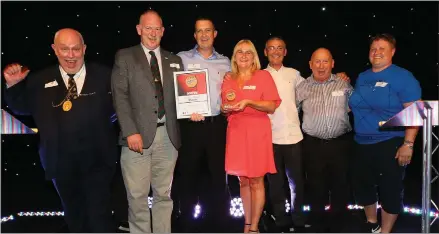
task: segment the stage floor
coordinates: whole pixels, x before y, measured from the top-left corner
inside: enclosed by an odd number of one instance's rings
[[[37,146],[38,139],[36,135],[2,135],[2,158],[1,203],[1,232],[19,233],[46,233],[69,232],[60,213],[55,213],[62,211],[60,200],[51,182],[44,179],[44,172],[39,161]],[[412,208],[421,208],[421,156],[417,154],[412,164],[406,171],[404,204],[409,210],[399,217],[393,231],[399,233],[421,233],[421,215],[415,213],[420,212]],[[123,194],[123,184],[115,182],[113,198],[115,220],[122,220],[125,212],[119,210],[124,209],[126,200]],[[365,232],[362,228],[363,216],[363,210],[351,210],[346,222],[345,232]],[[194,219],[190,225],[195,226],[199,232],[218,232],[211,229],[211,225],[203,218],[203,211],[200,216]],[[235,217],[229,216],[230,221],[226,231],[232,233],[242,232],[244,221],[242,217]],[[266,215],[261,219],[260,232],[282,232],[276,229],[270,215]],[[173,223],[172,232],[182,232],[185,224],[178,222],[177,217],[173,216]],[[438,202],[438,181],[432,185],[432,199]],[[232,198],[238,197],[236,183],[231,183]],[[431,232],[439,232],[439,219],[431,228]],[[306,229],[299,232],[307,232],[313,229]],[[32,214],[28,212],[41,212]]]

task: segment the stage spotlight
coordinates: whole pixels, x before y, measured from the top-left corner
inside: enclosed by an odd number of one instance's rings
[[[290,204],[288,200],[285,200],[286,204],[285,203],[286,213],[289,213],[291,209]]]
[[[198,204],[197,204],[194,209],[194,218],[198,218],[201,212],[201,206]]]
[[[234,198],[231,200],[231,204],[230,213],[233,217],[242,217],[244,213],[243,206],[241,198]]]

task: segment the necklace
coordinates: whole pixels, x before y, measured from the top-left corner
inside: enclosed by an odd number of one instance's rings
[[[52,107],[56,108],[62,105],[62,107],[63,111],[67,112],[71,110],[73,105],[72,101],[70,101],[73,95],[73,99],[80,98],[78,97],[82,95],[80,95],[74,96],[72,89],[73,89],[73,86],[69,87],[68,89],[66,97],[59,103],[60,104],[54,105],[52,101]],[[80,77],[84,69],[84,67],[83,67],[80,72],[78,76],[79,77]]]

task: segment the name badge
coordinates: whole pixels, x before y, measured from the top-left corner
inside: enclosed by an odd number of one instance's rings
[[[246,90],[255,90],[256,88],[256,86],[252,85],[250,86],[244,86],[243,89]]]
[[[375,88],[376,87],[384,87],[389,83],[383,82],[376,82]]]
[[[188,64],[188,65],[187,69],[190,70],[201,69],[201,65],[199,64]]]
[[[334,91],[332,92],[332,96],[344,96],[344,91],[342,90],[337,90],[339,91]]]
[[[170,66],[171,67],[175,68],[180,69],[180,67],[178,63],[171,63]]]

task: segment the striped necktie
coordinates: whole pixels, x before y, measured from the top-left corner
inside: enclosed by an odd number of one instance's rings
[[[161,119],[164,115],[165,114],[164,101],[163,88],[162,86],[160,72],[157,58],[154,52],[155,51],[150,51],[151,59],[150,64],[152,73],[154,80],[156,90],[156,94],[158,102],[158,118]]]
[[[73,77],[76,75],[74,74],[66,74],[69,76],[68,85],[68,91],[69,91],[68,95],[74,99],[77,99],[78,97],[77,87]]]

